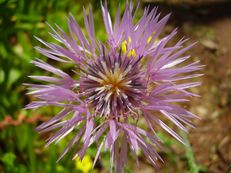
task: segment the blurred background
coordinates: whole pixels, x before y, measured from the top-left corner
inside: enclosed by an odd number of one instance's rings
[[[48,34],[49,30],[46,21],[52,25],[57,24],[67,31],[66,17],[70,11],[83,27],[83,19],[82,6],[88,8],[89,4],[93,6],[97,37],[105,40],[103,27],[99,0],[71,0],[67,1],[53,0],[0,0],[0,173],[83,173],[93,172],[98,173],[109,172],[109,153],[104,153],[94,169],[90,169],[97,149],[93,147],[89,149],[82,163],[78,160],[71,161],[71,155],[66,155],[59,163],[55,162],[69,140],[69,136],[55,145],[45,148],[45,138],[51,134],[40,135],[34,130],[37,125],[53,116],[56,110],[52,108],[46,108],[33,111],[23,110],[24,106],[30,102],[31,98],[26,95],[26,88],[21,84],[31,82],[27,76],[34,74],[40,74],[44,71],[34,67],[30,62],[36,57],[47,60],[34,50],[34,46],[41,45],[34,39],[35,35],[49,42],[53,40]],[[162,35],[166,34],[176,27],[179,27],[178,39],[184,35],[190,39],[190,43],[198,41],[197,45],[189,52],[195,61],[199,59],[206,65],[203,71],[205,75],[198,80],[203,82],[201,87],[192,90],[202,96],[194,99],[185,106],[194,113],[199,115],[201,119],[194,122],[196,128],[190,130],[189,134],[182,134],[189,144],[187,148],[160,130],[159,134],[165,143],[163,149],[159,151],[166,164],[160,164],[160,172],[167,173],[226,173],[231,172],[231,1],[226,0],[141,0],[141,7],[138,16],[142,15],[142,8],[148,5],[152,7],[157,6],[163,15],[172,12],[172,16]],[[134,158],[130,156],[127,172],[133,172],[152,173],[156,172],[142,154],[139,154],[140,166],[136,167]],[[119,2],[123,10],[126,1],[108,1],[112,16],[114,16]]]

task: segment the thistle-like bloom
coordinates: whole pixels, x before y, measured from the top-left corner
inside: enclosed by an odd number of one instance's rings
[[[170,14],[161,19],[156,9],[145,8],[143,15],[138,22],[134,24],[135,12],[131,3],[126,5],[126,9],[121,17],[119,8],[113,25],[106,4],[102,5],[102,14],[107,36],[107,42],[100,42],[95,37],[92,9],[90,7],[88,15],[84,9],[84,19],[86,36],[71,14],[68,20],[69,34],[66,34],[58,25],[56,30],[50,26],[52,31],[51,36],[61,44],[49,43],[37,38],[46,48],[35,47],[40,53],[53,60],[61,63],[74,64],[73,69],[65,72],[41,60],[32,61],[36,66],[54,75],[48,76],[30,76],[31,78],[42,81],[42,84],[28,84],[30,92],[37,99],[27,106],[27,108],[37,108],[45,106],[56,106],[61,107],[61,111],[55,116],[36,128],[40,132],[56,131],[47,141],[47,145],[59,141],[71,132],[75,135],[58,159],[61,159],[74,145],[76,148],[73,159],[77,157],[83,158],[88,147],[95,143],[98,147],[94,163],[95,164],[103,148],[110,150],[111,172],[114,166],[116,172],[121,172],[126,165],[128,150],[132,152],[138,161],[136,153],[140,149],[153,165],[157,168],[157,159],[161,159],[155,148],[160,146],[160,140],[156,132],[155,126],[160,126],[179,141],[184,143],[181,137],[163,122],[168,119],[181,129],[187,132],[186,126],[192,126],[191,119],[198,117],[175,103],[186,102],[191,96],[198,96],[187,89],[198,86],[200,82],[186,82],[190,79],[201,75],[194,72],[203,68],[198,62],[181,64],[191,57],[183,54],[195,44],[183,47],[187,39],[181,39],[173,46],[169,46],[168,42],[176,35],[177,31],[173,31],[167,36],[160,38],[160,34],[169,18]],[[141,119],[145,120],[145,130],[138,126]]]

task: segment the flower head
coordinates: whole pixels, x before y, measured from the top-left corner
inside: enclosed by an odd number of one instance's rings
[[[93,17],[91,7],[88,15],[84,12],[84,19],[87,36],[82,30],[71,14],[68,20],[69,34],[65,33],[58,25],[56,30],[50,26],[52,31],[51,36],[63,45],[49,43],[37,38],[46,48],[35,47],[39,52],[51,59],[63,63],[76,64],[70,73],[65,72],[39,59],[33,62],[36,66],[54,75],[48,76],[30,76],[47,84],[28,84],[30,92],[37,100],[28,105],[27,108],[37,108],[45,106],[57,106],[63,108],[58,114],[46,122],[37,127],[38,132],[56,131],[47,141],[47,145],[60,140],[73,131],[75,135],[61,155],[60,159],[75,145],[79,148],[72,158],[83,158],[87,149],[94,143],[98,143],[98,150],[95,157],[94,164],[98,158],[102,148],[110,150],[111,158],[111,169],[115,168],[115,172],[121,172],[126,163],[129,148],[137,159],[136,154],[139,147],[154,166],[157,167],[156,159],[161,159],[154,148],[159,146],[160,140],[156,134],[155,124],[161,127],[182,143],[185,143],[180,136],[164,123],[163,119],[168,119],[182,130],[187,131],[185,125],[192,126],[191,119],[198,117],[174,103],[187,101],[191,96],[198,96],[187,89],[198,86],[200,82],[187,82],[187,80],[201,75],[189,73],[202,69],[201,65],[197,62],[180,65],[190,58],[183,54],[195,44],[183,47],[186,39],[181,39],[173,46],[168,46],[168,42],[178,33],[175,29],[168,35],[160,39],[160,35],[170,15],[168,15],[161,19],[156,8],[150,9],[145,7],[143,15],[138,22],[134,23],[135,14],[131,3],[126,5],[126,8],[121,18],[119,8],[113,25],[106,4],[102,5],[102,14],[107,36],[107,42],[98,42],[95,37]],[[139,119],[144,119],[147,127],[148,132],[139,127]]]

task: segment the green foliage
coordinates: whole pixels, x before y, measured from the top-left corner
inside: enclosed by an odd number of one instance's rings
[[[198,165],[194,157],[193,151],[191,146],[187,137],[187,134],[181,131],[181,135],[182,135],[185,141],[188,146],[186,148],[185,154],[188,167],[189,167],[189,173],[195,173],[204,172],[205,170],[205,168],[201,167],[203,166]]]
[[[4,164],[9,167],[13,167],[14,166],[14,162],[16,157],[13,153],[9,152],[10,153],[5,153],[1,159]]]
[[[227,169],[225,173],[230,173],[231,171],[231,164],[230,164]]]
[[[5,173],[24,173],[26,172],[26,168],[25,166],[21,164],[17,164],[17,168],[15,165],[16,159],[16,155],[14,153],[8,152],[9,153],[5,153],[1,159],[1,161],[2,161],[5,168]]]
[[[37,36],[47,41],[55,41],[48,35],[49,29],[46,23],[47,22],[54,26],[57,24],[62,27],[64,31],[69,30],[66,21],[66,17],[71,13],[75,16],[80,25],[84,26],[82,7],[87,8],[91,1],[94,12],[94,18],[96,22],[96,35],[105,41],[105,31],[99,28],[103,27],[99,0],[89,1],[91,0],[80,1],[72,0],[68,1],[50,0],[31,1],[29,0],[0,0],[0,67],[0,122],[9,123],[2,130],[0,127],[0,145],[1,143],[0,153],[1,157],[0,162],[0,173],[3,169],[3,173],[44,173],[49,172],[56,173],[83,172],[76,167],[75,161],[71,161],[71,152],[57,164],[57,159],[59,155],[66,146],[71,137],[64,139],[56,145],[51,145],[48,150],[45,146],[45,142],[34,130],[38,122],[36,121],[32,124],[19,120],[20,114],[27,118],[33,118],[36,114],[47,115],[54,115],[57,109],[46,108],[39,111],[23,111],[23,107],[30,102],[31,98],[25,95],[27,89],[22,84],[31,82],[27,76],[35,74],[39,74],[44,73],[29,62],[36,57],[46,60],[48,59],[36,52],[33,47],[40,44],[33,36]],[[114,13],[117,7],[117,2],[110,2],[109,7]],[[97,147],[93,147],[88,153],[93,158]],[[126,1],[121,1],[121,6],[124,7]],[[20,122],[14,125],[11,121]],[[68,65],[62,68],[69,68]]]

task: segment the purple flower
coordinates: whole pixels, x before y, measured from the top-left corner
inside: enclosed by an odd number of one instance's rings
[[[192,127],[191,119],[198,117],[174,103],[186,102],[190,98],[197,95],[187,90],[201,84],[197,82],[189,82],[185,80],[200,76],[200,74],[192,73],[202,68],[198,61],[187,65],[180,64],[191,58],[183,54],[195,44],[183,47],[187,39],[181,39],[173,46],[168,46],[168,42],[177,34],[176,29],[161,39],[160,34],[169,18],[170,14],[161,19],[156,9],[145,8],[143,15],[138,22],[134,24],[135,14],[131,3],[126,5],[126,8],[121,18],[119,8],[113,25],[106,4],[102,5],[102,14],[107,36],[107,42],[100,42],[95,37],[93,17],[91,7],[88,15],[84,12],[84,21],[87,34],[86,36],[71,14],[68,20],[69,34],[65,33],[58,25],[56,30],[50,26],[52,31],[51,36],[63,46],[46,42],[38,38],[35,38],[47,47],[45,48],[35,47],[44,56],[61,63],[74,64],[73,71],[65,72],[39,59],[32,61],[36,66],[52,74],[51,76],[29,76],[40,81],[44,84],[28,84],[30,92],[37,99],[26,107],[30,109],[46,106],[56,106],[62,109],[56,116],[38,126],[37,130],[42,133],[55,130],[54,134],[47,140],[47,145],[60,140],[73,131],[75,135],[58,159],[59,160],[74,146],[81,149],[74,153],[73,160],[77,157],[83,158],[87,149],[94,143],[98,143],[98,150],[95,157],[94,165],[100,155],[101,149],[110,150],[111,172],[114,166],[115,172],[122,172],[126,165],[128,151],[131,150],[138,162],[137,153],[139,148],[156,168],[158,159],[162,160],[154,148],[160,147],[160,140],[154,128],[157,124],[178,140],[183,143],[183,139],[166,124],[163,119],[168,119],[181,129],[187,132],[185,125]],[[146,131],[139,126],[141,119],[145,120]]]

